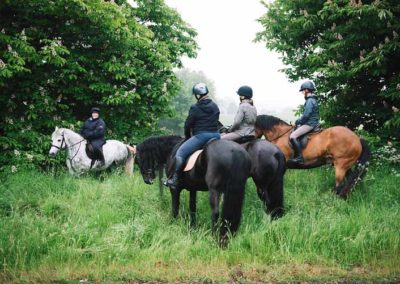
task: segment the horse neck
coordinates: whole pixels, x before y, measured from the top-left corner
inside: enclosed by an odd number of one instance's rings
[[[283,124],[285,123],[280,123],[273,127],[272,130],[273,135],[270,138],[269,136],[269,140],[277,142],[282,139],[286,141],[287,140],[290,133],[290,131],[293,127],[291,125]]]
[[[76,144],[83,140],[83,137],[77,133],[69,129],[64,129],[64,137],[66,145],[69,147],[72,145]]]

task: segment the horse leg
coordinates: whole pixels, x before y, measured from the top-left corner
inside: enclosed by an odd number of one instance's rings
[[[164,165],[159,165],[158,172],[158,177],[159,189],[159,193],[161,197],[163,194],[163,185],[162,181],[164,170]]]
[[[179,212],[180,198],[180,194],[181,190],[180,188],[170,187],[171,196],[172,206],[172,216],[175,218],[177,218]]]
[[[196,204],[197,192],[193,190],[194,191],[190,191],[190,199],[189,203],[190,211],[190,224],[192,228],[194,228],[196,224]]]
[[[351,168],[352,163],[355,161],[348,159],[345,160],[343,159],[338,161],[335,164],[335,169],[336,193],[342,197],[346,197],[347,193],[351,190],[352,185],[350,184],[348,179],[350,179],[349,177],[353,174]]]
[[[220,194],[218,191],[211,189],[209,191],[209,199],[211,210],[212,232],[214,233],[216,232],[216,228],[219,217],[219,208],[220,198]]]

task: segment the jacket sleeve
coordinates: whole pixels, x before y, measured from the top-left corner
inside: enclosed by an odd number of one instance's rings
[[[308,99],[310,100],[307,100],[305,105],[303,115],[297,120],[296,121],[296,125],[300,124],[304,124],[307,120],[312,114],[314,108],[314,104],[315,104],[314,100]]]
[[[80,131],[80,134],[84,137],[82,138],[88,139],[89,132],[90,132],[87,126],[87,123],[85,122]]]
[[[184,127],[184,131],[185,137],[186,139],[190,138],[191,134],[191,129],[193,128],[195,117],[195,106],[191,106],[190,110],[189,111],[188,117],[186,119]]]
[[[232,126],[230,127],[229,132],[232,132],[236,130],[237,129],[239,129],[244,117],[244,111],[242,105],[239,105],[239,108],[235,116],[234,121]]]
[[[104,121],[102,120],[98,120],[96,127],[93,131],[91,131],[90,135],[90,139],[94,139],[103,138],[105,136],[106,126]]]

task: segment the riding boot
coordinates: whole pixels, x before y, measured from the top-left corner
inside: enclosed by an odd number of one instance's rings
[[[291,162],[301,165],[304,164],[304,160],[302,154],[302,149],[300,141],[294,138],[289,140],[291,141],[293,148],[294,152],[294,156],[293,159],[290,159]]]
[[[182,157],[175,157],[175,171],[171,178],[168,179],[166,185],[172,187],[176,188],[179,184],[182,179],[182,172],[184,164],[184,161]]]
[[[105,160],[102,148],[98,149],[98,156],[99,166],[104,166],[105,164]]]

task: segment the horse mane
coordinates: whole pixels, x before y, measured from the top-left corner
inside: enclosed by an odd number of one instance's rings
[[[147,160],[147,162],[153,161],[151,164],[161,165],[166,163],[171,153],[177,144],[183,140],[183,138],[179,136],[173,135],[169,135],[165,136],[156,136],[145,139],[145,140],[137,145],[136,148],[141,157]]]
[[[280,124],[289,125],[288,123],[274,116],[268,115],[258,115],[256,119],[255,126],[255,128],[260,129],[266,130],[270,130],[276,125]]]
[[[79,136],[77,137],[81,137],[83,138],[79,132],[75,132],[74,130],[67,128],[58,128],[58,126],[52,134],[52,138],[53,137],[57,135],[61,135],[65,132],[71,132],[69,133]]]

